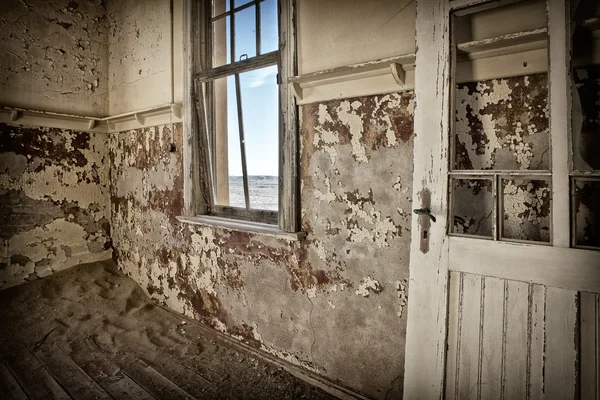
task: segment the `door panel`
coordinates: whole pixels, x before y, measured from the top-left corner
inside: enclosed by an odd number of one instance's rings
[[[446,399],[568,399],[574,399],[576,394],[577,332],[577,313],[578,293],[571,290],[547,287],[541,285],[458,272],[450,272],[449,324]]]

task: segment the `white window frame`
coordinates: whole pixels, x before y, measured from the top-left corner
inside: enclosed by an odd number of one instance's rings
[[[230,226],[231,221],[239,220],[240,226],[263,225],[268,224],[275,229],[285,232],[297,232],[299,228],[298,138],[298,114],[295,99],[287,83],[289,78],[296,75],[295,0],[278,0],[279,50],[256,56],[249,59],[235,62],[218,67],[212,68],[211,17],[211,0],[189,1],[186,8],[188,41],[188,63],[190,67],[186,81],[189,86],[187,99],[189,104],[186,110],[193,116],[187,124],[189,129],[187,158],[185,174],[187,184],[184,189],[186,200],[186,213],[187,217],[210,216],[211,225],[220,218],[226,219],[224,225]],[[207,83],[215,79],[236,73],[241,73],[276,64],[278,67],[279,101],[279,207],[277,212],[221,206],[216,204],[212,168],[215,163],[211,153],[212,133],[209,108],[212,103]],[[248,6],[240,6],[237,10]]]

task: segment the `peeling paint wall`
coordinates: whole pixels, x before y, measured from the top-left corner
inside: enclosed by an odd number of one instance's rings
[[[108,18],[110,25],[108,36],[110,52],[108,58],[109,114],[114,115],[139,110],[172,102],[171,70],[172,66],[171,33],[169,22],[171,17],[170,0],[126,1],[108,0]]]
[[[547,73],[461,84],[457,85],[456,95],[455,150],[454,168],[461,170],[549,170],[549,137],[548,90]]]
[[[179,223],[175,217],[183,212],[182,125],[178,124],[112,134],[110,141],[111,177],[111,218],[115,255],[121,268],[139,282],[149,295],[168,306],[262,350],[377,398],[397,397],[401,394],[406,314],[412,185],[412,92],[316,104],[303,107],[301,164],[302,184],[302,225],[308,236],[301,242],[231,230]]]
[[[0,124],[0,220],[2,228],[0,232],[0,288],[4,288],[53,273],[78,264],[111,258],[110,226],[108,216],[109,206],[108,187],[107,136],[48,128],[35,128]]]
[[[107,39],[108,25],[104,1],[98,0],[75,1],[63,0],[3,0],[0,16],[0,54],[0,105],[30,109],[96,116],[105,116],[108,111],[108,50]]]

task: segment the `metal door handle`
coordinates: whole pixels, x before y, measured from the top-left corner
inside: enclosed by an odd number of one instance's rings
[[[430,209],[428,208],[422,208],[418,209],[414,209],[413,212],[418,215],[424,215],[428,216],[431,220],[432,222],[436,222],[436,220],[435,216],[432,215]]]

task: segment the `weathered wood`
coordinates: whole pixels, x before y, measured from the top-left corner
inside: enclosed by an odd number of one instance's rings
[[[458,384],[458,399],[478,399],[480,385],[479,383],[481,331],[481,316],[482,306],[481,302],[482,286],[482,277],[471,274],[464,274],[463,276],[461,301],[459,306],[460,308],[460,317],[459,360],[458,371],[459,375]]]
[[[236,73],[243,73],[277,64],[279,57],[278,51],[272,52],[260,55],[214,68],[194,74],[194,80],[201,82],[207,82],[224,77],[232,75]]]
[[[527,355],[527,334],[528,308],[528,286],[526,283],[513,281],[506,281],[506,302],[504,336],[505,334],[503,377],[503,398],[508,399],[522,399],[526,397]]]
[[[414,79],[411,85],[407,85],[406,70],[414,71],[415,53],[377,60],[328,69],[291,77],[287,80],[290,86],[295,85],[299,104],[311,103],[317,101],[323,101],[343,97],[359,96],[386,93],[403,90],[412,89],[414,84]],[[386,80],[388,87],[384,87],[375,83],[383,80],[386,75],[394,79]]]
[[[550,48],[549,53],[550,59],[549,70],[550,122],[552,177],[552,221],[551,236],[553,245],[559,247],[570,247],[570,224],[569,157],[571,146],[569,135],[571,115],[570,96],[570,34],[568,5],[566,0],[548,0],[548,25]]]
[[[84,341],[72,343],[71,346],[79,349],[70,354],[70,356],[86,374],[96,381],[112,398],[117,399],[149,400],[154,398],[147,392],[121,371],[120,367],[117,365],[90,340],[86,338]]]
[[[457,237],[451,237],[449,241],[451,270],[545,285],[568,289],[600,293],[600,258],[597,253],[592,251],[545,246],[488,241]]]
[[[126,360],[121,364],[126,375],[130,377],[134,382],[140,386],[146,391],[158,399],[166,398],[171,399],[181,399],[192,400],[193,396],[186,392],[175,384],[162,375],[149,365],[138,359],[131,359]]]
[[[152,360],[142,360],[167,379],[192,396],[199,399],[206,398],[222,398],[225,400],[231,400],[232,398],[224,393],[220,393],[218,386],[213,382],[189,368],[182,365],[170,356],[162,351],[159,356]]]
[[[425,253],[420,250],[421,230],[419,218],[413,218],[411,228],[410,287],[411,300],[408,305],[408,316],[406,340],[404,399],[438,399],[442,396],[445,371],[445,358],[448,270],[448,250],[446,234],[447,217],[448,147],[450,111],[450,46],[449,9],[447,0],[418,0],[416,6],[417,13],[416,20],[416,62],[418,66],[415,77],[415,119],[413,195],[413,204],[420,204],[423,193],[430,192],[431,210],[438,220],[429,231],[429,250]]]
[[[580,292],[580,351],[581,399],[599,400],[600,394],[597,389],[600,382],[600,377],[598,353],[599,349],[599,336],[598,325],[600,316],[599,313],[599,295],[594,293]]]
[[[481,372],[480,391],[481,399],[499,399],[501,394],[502,376],[502,355],[503,333],[503,320],[502,316],[505,303],[504,281],[502,280],[490,277],[485,277],[484,282],[483,321],[482,345],[481,356]]]
[[[529,304],[528,339],[528,394],[530,400],[542,400],[544,395],[543,391],[544,385],[544,362],[545,357],[544,353],[545,349],[545,315],[546,311],[545,300],[546,287],[539,285],[530,285],[529,292],[530,299]]]
[[[72,399],[67,393],[30,351],[24,348],[21,348],[11,353],[3,355],[3,358],[21,386],[30,398],[37,399],[49,398],[60,399]]]
[[[546,340],[545,385],[545,399],[576,399],[577,395],[577,373],[576,368],[578,348],[575,334],[578,328],[577,314],[578,302],[578,293],[574,291],[548,287],[546,297]]]
[[[56,347],[44,347],[35,351],[34,355],[50,372],[73,398],[78,399],[111,399],[111,396],[107,393],[68,356]]]
[[[445,400],[453,400],[457,398],[458,360],[459,326],[461,297],[462,273],[455,272],[451,272],[449,280],[448,327],[448,346],[446,367]]]
[[[531,50],[539,48],[545,48],[547,45],[547,37],[548,33],[546,28],[540,28],[527,31],[511,33],[491,38],[471,41],[457,44],[457,48],[460,52],[468,54],[470,58],[478,58],[476,53],[484,54],[488,57],[490,57],[517,52],[521,52],[525,50]]]
[[[114,376],[105,377],[98,380],[98,383],[115,399],[142,400],[151,400],[156,398],[152,396],[126,375],[120,373]]]
[[[280,8],[279,23],[280,40],[279,45],[279,86],[280,111],[279,170],[279,198],[278,223],[281,230],[295,232],[300,229],[299,220],[300,198],[298,169],[299,133],[298,108],[295,97],[287,82],[289,78],[297,74],[296,10],[296,0],[279,1]]]
[[[0,361],[0,398],[5,399],[16,399],[14,400],[29,399],[25,393],[20,386],[16,379],[2,361]]]

